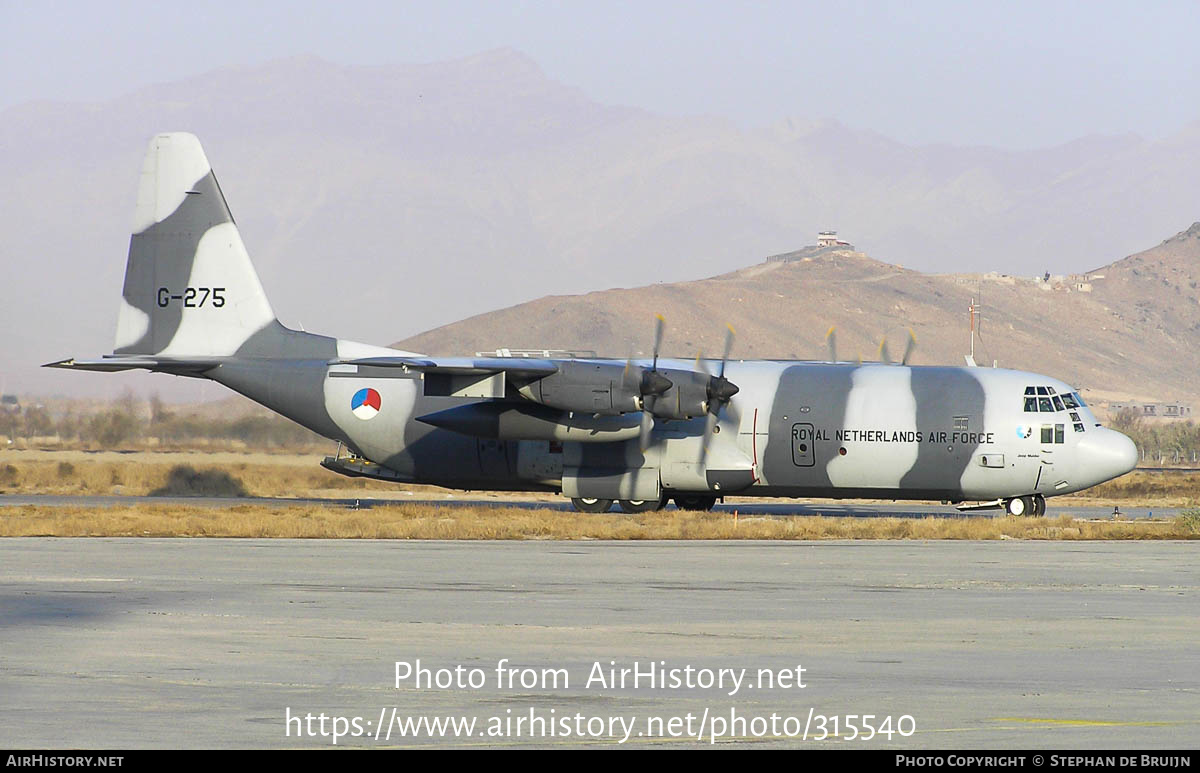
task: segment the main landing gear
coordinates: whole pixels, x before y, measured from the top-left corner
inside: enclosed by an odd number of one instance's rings
[[[692,495],[675,495],[674,500],[676,505],[680,510],[695,511],[709,511],[714,507],[717,500],[716,496]]]
[[[655,500],[616,500],[619,507],[624,513],[633,514],[660,510],[666,505],[666,497]],[[589,498],[572,498],[572,504],[578,511],[588,513],[604,513],[609,511],[615,501],[611,499]]]
[[[1044,496],[1037,494],[1007,499],[1004,504],[1006,512],[1010,515],[1017,516],[1044,516],[1046,511],[1046,504]]]
[[[576,510],[587,513],[600,513],[609,512],[614,501],[610,499],[588,498],[572,498],[572,503]]]
[[[658,511],[664,509],[669,498],[665,495],[657,500],[618,500],[594,498],[572,498],[572,503],[576,510],[587,513],[604,513],[609,511],[615,501],[622,511],[629,514]],[[673,498],[676,505],[680,510],[693,511],[707,511],[713,509],[718,497],[699,494],[697,495],[675,495]]]

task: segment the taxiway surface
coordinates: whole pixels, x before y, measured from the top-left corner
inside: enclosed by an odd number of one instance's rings
[[[817,735],[809,715],[843,717],[839,745],[851,745],[844,715],[912,716],[916,733],[864,743],[911,747],[1195,748],[1200,742],[1200,630],[1195,542],[882,542],[758,543],[458,542],[24,538],[0,540],[0,747],[261,747],[333,745],[330,736],[305,736],[287,714],[359,718],[364,735],[339,739],[339,746],[616,743],[607,729],[597,738],[527,735],[480,736],[490,721],[531,715],[631,720],[630,745],[696,743],[645,735],[650,718],[716,717],[791,717]],[[585,686],[595,664],[646,668],[653,660],[670,668],[803,670],[804,687],[725,689]],[[395,662],[420,660],[426,668],[479,668],[487,677],[482,688],[395,686]],[[400,718],[475,717],[478,723],[471,738],[400,737],[390,717],[393,706]],[[504,658],[513,668],[566,669],[568,684],[497,688],[495,666]],[[814,740],[756,737],[750,724],[737,742],[804,746]],[[373,738],[381,719],[394,729],[390,740]]]

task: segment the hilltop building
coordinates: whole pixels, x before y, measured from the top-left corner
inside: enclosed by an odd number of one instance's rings
[[[853,245],[843,240],[837,239],[837,231],[823,231],[818,234],[817,247],[845,247],[853,250]]]
[[[767,257],[766,262],[794,262],[826,255],[852,253],[858,256],[866,257],[862,254],[855,251],[854,245],[838,238],[836,231],[823,231],[818,234],[817,244],[806,246],[800,249]]]

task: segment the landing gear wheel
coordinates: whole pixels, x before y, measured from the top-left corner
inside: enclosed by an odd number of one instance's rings
[[[630,514],[635,514],[645,512],[651,512],[661,510],[665,504],[665,498],[660,498],[655,500],[618,500],[618,505],[623,512]]]
[[[695,495],[678,495],[674,497],[675,505],[681,510],[694,511],[710,511],[715,505],[717,498],[713,496]]]
[[[612,499],[586,498],[572,498],[572,504],[578,511],[588,513],[604,513],[609,511],[613,503]]]
[[[1033,511],[1033,515],[1039,517],[1044,516],[1046,512],[1046,501],[1044,496],[1039,494],[1033,497],[1034,508]]]
[[[1024,516],[1034,514],[1035,506],[1033,497],[1027,496],[1011,498],[1005,503],[1006,511],[1009,515],[1016,516]]]

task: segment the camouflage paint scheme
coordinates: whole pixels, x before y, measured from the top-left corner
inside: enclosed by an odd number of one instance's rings
[[[292,330],[277,322],[208,162],[194,135],[175,133],[154,137],[143,169],[113,355],[96,360],[64,360],[51,366],[111,372],[136,368],[213,380],[349,448],[388,479],[466,489],[562,491],[572,496],[649,500],[676,494],[948,500],[998,500],[1075,492],[1123,474],[1136,464],[1136,452],[1129,438],[1100,426],[1087,407],[1052,413],[1025,413],[1022,400],[1028,387],[1046,387],[1063,396],[1077,390],[1048,376],[1002,369],[779,361],[730,361],[725,374],[740,390],[720,411],[705,453],[700,452],[706,417],[655,421],[646,450],[631,433],[641,413],[591,417],[588,410],[526,414],[534,406],[521,390],[549,374],[612,367],[614,361],[434,358]],[[480,418],[478,434],[434,426],[418,419],[452,409],[497,402],[518,408],[502,419]],[[378,394],[379,410],[356,415],[351,404],[368,388]],[[660,360],[663,372],[697,370],[691,361]],[[556,434],[520,429],[547,416]],[[1043,443],[1042,425],[1061,428],[1052,443]],[[698,369],[713,373],[718,365],[708,360]]]

